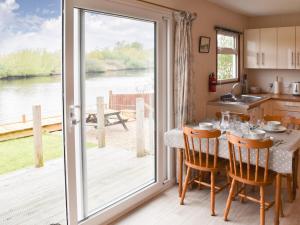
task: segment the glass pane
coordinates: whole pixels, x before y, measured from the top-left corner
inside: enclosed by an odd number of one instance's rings
[[[218,80],[234,79],[237,78],[237,59],[236,55],[232,54],[218,54],[218,69],[217,67],[218,75]]]
[[[155,23],[123,17],[89,12],[84,12],[85,59],[83,63],[86,72],[82,75],[84,114],[85,125],[83,135],[85,139],[85,172],[86,190],[87,214],[110,205],[133,192],[142,188],[155,181],[155,116],[155,60],[154,56],[155,48]]]
[[[61,127],[62,117],[62,102],[61,49],[62,37],[61,0],[30,1],[12,0],[1,0],[0,5],[0,118],[0,224],[6,225],[61,224],[66,224],[64,176],[63,143]],[[33,136],[33,120],[36,125],[35,131]]]
[[[235,49],[236,47],[236,38],[233,36],[226,35],[222,34],[218,34],[217,36],[217,40],[218,48],[228,48]]]

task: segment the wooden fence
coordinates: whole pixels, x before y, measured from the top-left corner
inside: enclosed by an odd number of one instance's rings
[[[154,101],[154,93],[114,93],[111,91],[109,91],[109,109],[124,111],[130,111],[135,112],[136,108],[136,100],[141,98],[144,99],[144,104],[153,107]],[[144,111],[145,115],[145,117],[149,118],[149,107],[146,107]]]

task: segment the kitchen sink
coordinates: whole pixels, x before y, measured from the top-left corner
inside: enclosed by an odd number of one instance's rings
[[[249,95],[242,95],[238,97],[228,96],[224,97],[223,95],[221,98],[221,102],[225,103],[234,104],[250,104],[261,100],[265,98],[261,96]]]
[[[264,98],[260,96],[248,95],[241,95],[241,97],[236,99],[238,100],[236,101],[239,101],[245,103],[252,103],[263,99]]]

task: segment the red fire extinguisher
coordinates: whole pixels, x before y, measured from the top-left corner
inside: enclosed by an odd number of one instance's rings
[[[209,92],[216,92],[217,79],[214,73],[211,73],[209,76]]]

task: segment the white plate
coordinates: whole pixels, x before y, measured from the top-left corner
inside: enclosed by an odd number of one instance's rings
[[[198,127],[202,130],[209,130],[213,129],[213,124],[211,123],[206,122],[202,122],[198,124]]]
[[[255,137],[251,136],[248,134],[244,135],[243,134],[243,138],[247,139],[256,140],[263,140],[264,138]]]
[[[286,131],[287,129],[287,128],[283,126],[279,126],[278,128],[274,129],[271,128],[267,126],[264,126],[263,129],[264,130],[267,132],[281,133]]]

